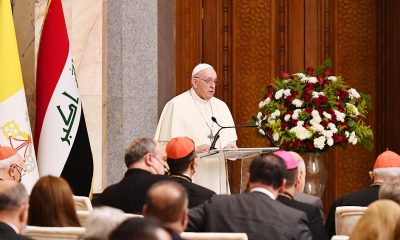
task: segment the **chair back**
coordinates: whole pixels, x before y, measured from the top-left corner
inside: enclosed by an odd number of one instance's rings
[[[336,234],[339,235],[345,235],[350,236],[355,226],[364,213],[367,209],[367,207],[353,206],[341,206],[336,208],[335,220],[335,224]]]
[[[73,196],[74,203],[76,211],[92,211],[93,209],[92,205],[89,198],[84,196]]]
[[[47,227],[31,226],[27,226],[26,232],[23,234],[33,239],[38,240],[72,240],[81,239],[85,231],[85,228],[81,227]]]
[[[190,240],[248,240],[247,234],[245,233],[230,233],[204,232],[200,233],[194,232],[182,232],[180,236],[183,238],[181,239]]]
[[[91,213],[91,211],[77,211],[77,216],[79,221],[81,225],[81,226],[85,226],[86,224],[86,222],[88,218]],[[143,217],[143,215],[133,214],[125,213],[126,218],[137,217]]]

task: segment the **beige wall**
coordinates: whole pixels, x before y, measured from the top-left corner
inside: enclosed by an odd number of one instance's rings
[[[103,8],[105,0],[62,0],[70,43],[70,48],[74,61],[75,68],[77,72],[78,83],[87,125],[94,161],[94,177],[93,188],[94,192],[100,192],[103,188],[103,182],[102,175],[103,169],[102,152],[105,150],[101,147],[105,141],[103,136],[104,132],[102,125],[102,121],[106,106],[103,102],[103,93],[105,89],[105,84],[103,87],[103,75],[106,65],[103,61]],[[45,14],[47,0],[13,0],[13,12],[21,62],[29,111],[32,125],[32,129],[34,132],[35,96],[35,65],[41,29]]]

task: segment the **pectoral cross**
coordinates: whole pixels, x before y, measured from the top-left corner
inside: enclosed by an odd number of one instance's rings
[[[213,134],[212,130],[211,130],[209,135],[207,136],[210,140],[210,142],[212,142],[215,136]]]

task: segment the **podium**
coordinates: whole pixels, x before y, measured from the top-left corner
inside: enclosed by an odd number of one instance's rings
[[[226,166],[228,160],[232,161],[241,160],[241,167],[239,176],[240,188],[240,192],[243,192],[245,190],[245,186],[247,179],[243,178],[243,173],[246,173],[251,160],[255,156],[260,154],[275,151],[280,149],[277,147],[266,147],[262,148],[244,148],[222,149],[214,149],[204,153],[198,154],[200,161],[203,159],[211,159],[219,161],[224,161]],[[229,181],[226,177],[226,187],[229,188]],[[228,173],[227,174],[228,177]]]

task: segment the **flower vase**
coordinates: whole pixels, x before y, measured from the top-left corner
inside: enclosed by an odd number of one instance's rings
[[[326,170],[323,158],[321,157],[320,153],[301,153],[305,163],[306,175],[305,186],[304,193],[319,197],[323,195],[325,188],[327,179]]]

